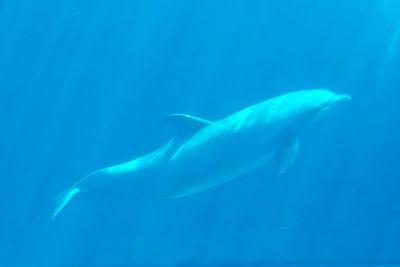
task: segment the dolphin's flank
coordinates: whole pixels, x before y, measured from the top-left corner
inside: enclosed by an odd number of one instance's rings
[[[128,162],[99,170],[88,175],[60,194],[57,200],[52,220],[72,198],[104,199],[126,201],[132,201],[142,199],[176,198],[196,193],[218,185],[237,177],[253,169],[271,159],[275,159],[275,170],[273,176],[280,176],[286,171],[295,159],[298,149],[298,135],[323,112],[340,102],[348,101],[351,97],[347,95],[338,95],[329,90],[317,89],[289,93],[276,97],[246,108],[218,121],[211,121],[182,114],[175,114],[168,116],[166,120],[177,126],[177,136],[153,152]]]

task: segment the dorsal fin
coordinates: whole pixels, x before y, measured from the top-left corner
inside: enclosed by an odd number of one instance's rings
[[[200,118],[185,114],[171,114],[166,117],[166,121],[167,121],[173,124],[177,129],[177,136],[178,138],[185,137],[189,136],[195,133],[204,127],[205,127],[212,123],[211,121]]]

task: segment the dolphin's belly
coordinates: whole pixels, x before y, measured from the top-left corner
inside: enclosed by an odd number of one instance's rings
[[[171,159],[171,166],[166,181],[162,184],[166,193],[176,197],[188,195],[213,187],[237,177],[253,169],[268,160],[276,151],[281,146],[276,134],[265,135],[261,139],[259,131],[254,130],[252,131],[224,134],[199,142],[195,139],[190,141],[186,148],[184,145]]]
[[[189,173],[184,172],[175,180],[170,183],[171,192],[175,198],[190,195],[219,185],[235,178],[257,167],[271,158],[271,154],[268,154],[263,157],[252,161],[247,161],[237,162],[232,159],[229,163],[227,158],[226,165],[222,168],[215,168],[210,160],[210,165],[205,164],[201,166],[189,166],[194,171]]]

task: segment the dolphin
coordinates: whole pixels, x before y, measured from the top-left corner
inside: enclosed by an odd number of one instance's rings
[[[275,159],[275,170],[271,176],[278,177],[284,173],[295,159],[299,146],[298,135],[328,109],[336,104],[351,99],[349,95],[338,95],[331,91],[322,89],[314,89],[288,93],[259,103],[241,110],[218,121],[212,121],[184,114],[172,114],[165,119],[176,126],[177,130],[176,136],[155,151],[131,161],[97,170],[84,177],[59,195],[56,199],[56,207],[51,218],[55,217],[74,196],[91,199],[130,201],[145,199],[167,199],[184,197],[219,185],[250,171],[271,159]]]

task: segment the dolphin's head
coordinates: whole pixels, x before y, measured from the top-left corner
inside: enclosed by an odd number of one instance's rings
[[[316,90],[303,91],[304,94],[301,98],[303,113],[308,114],[307,117],[310,116],[314,118],[314,120],[320,117],[328,110],[332,107],[337,105],[337,104],[345,102],[351,99],[351,96],[346,94],[337,94],[329,90],[321,89],[314,89]]]
[[[279,98],[279,105],[276,106],[276,110],[282,122],[287,123],[287,126],[296,129],[303,127],[314,121],[327,110],[336,105],[351,99],[350,95],[345,95],[337,94],[329,90],[321,89],[315,89],[313,90],[309,90],[299,91],[287,94],[280,98]]]
[[[319,89],[314,90],[303,91],[304,95],[301,98],[304,106],[302,107],[319,112],[320,111],[324,111],[337,104],[350,100],[351,96],[344,94],[337,94],[329,90]]]

